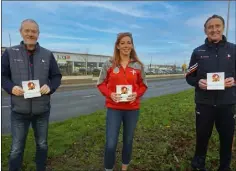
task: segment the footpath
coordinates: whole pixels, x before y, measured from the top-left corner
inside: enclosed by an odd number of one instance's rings
[[[91,85],[95,85],[98,79],[98,77],[94,77],[91,75],[87,76],[63,76],[62,81],[62,83],[60,87],[67,87],[82,86]],[[149,80],[161,79],[176,78],[184,78],[184,75],[182,74],[166,74],[164,75],[146,75],[146,79]]]

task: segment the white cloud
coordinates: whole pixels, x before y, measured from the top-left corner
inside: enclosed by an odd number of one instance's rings
[[[35,7],[40,9],[41,10],[51,13],[56,14],[58,10],[61,6],[62,4],[60,1],[59,3],[55,1],[56,2],[50,1],[52,2],[47,2],[43,1],[45,2],[41,1],[36,2],[38,3],[34,3]]]
[[[62,39],[71,40],[92,40],[89,38],[84,38],[78,37],[64,36],[56,35],[48,33],[43,33],[39,35],[41,36],[39,37],[48,38]]]
[[[157,3],[165,7],[170,13],[174,13],[175,16],[178,12],[179,15],[181,13],[177,7],[166,2],[162,1],[158,1],[155,3]]]
[[[131,24],[130,27],[132,29],[141,29],[144,28],[140,26],[135,24]]]
[[[116,34],[123,31],[121,30],[123,29],[111,28],[107,28],[107,29],[95,27],[84,24],[78,23],[77,21],[76,25],[83,29],[96,31],[100,32],[111,33]]]
[[[89,2],[81,1],[76,3],[80,6],[92,7],[101,8],[102,8],[110,11],[119,13],[125,15],[129,15],[135,17],[143,17],[145,16],[145,12],[141,10],[132,9],[132,7],[128,6],[127,6],[116,4],[104,2],[103,3],[99,2]]]
[[[131,29],[135,29],[135,30],[139,29],[143,29],[143,27],[137,24],[132,24],[130,23],[134,21],[132,20],[123,20],[119,19],[121,20],[117,19],[107,18],[98,17],[100,18],[94,18],[97,20],[104,22],[104,21],[108,23],[114,23],[115,25],[119,25],[119,27],[127,28],[128,30],[128,28]]]
[[[80,6],[90,7],[99,8],[105,9],[110,11],[119,13],[121,14],[139,18],[152,18],[161,19],[165,19],[168,17],[173,15],[173,12],[176,12],[176,8],[173,7],[173,6],[163,2],[164,3],[158,3],[166,8],[167,12],[156,13],[143,10],[134,6],[138,4],[138,2],[134,4],[126,2],[124,5],[124,3],[120,4],[112,2],[90,2],[80,1],[76,3]],[[140,5],[143,5],[150,4],[152,3],[144,3]],[[176,13],[175,14],[176,16]]]
[[[19,44],[22,39],[19,32],[17,31],[9,30],[5,30],[3,31],[2,32],[2,42],[3,46],[9,46],[10,44],[10,38],[11,40],[11,45],[14,45]],[[63,36],[54,34],[46,33],[41,33],[39,36],[39,43],[41,40],[44,41],[48,38],[50,39],[51,38],[57,39],[62,40],[60,39],[67,40],[78,40],[82,41],[93,40],[89,38],[74,37],[68,36]],[[69,44],[75,44],[73,43],[69,42],[71,43]],[[9,35],[10,33],[10,37],[9,39]]]
[[[199,16],[199,15],[195,17],[190,17],[192,18],[187,19],[185,23],[187,26],[200,28],[204,29],[204,23],[209,16],[211,16],[211,14],[206,14]]]
[[[173,40],[166,40],[154,39],[156,40],[152,40],[152,42],[159,43],[163,44],[162,45],[166,44],[167,47],[171,45],[185,47],[189,47],[190,44],[188,43],[183,43],[179,41]]]
[[[6,47],[10,46],[10,44],[11,42],[11,46],[19,44],[21,40],[22,40],[19,32],[18,31],[10,30],[2,30],[2,46]],[[9,36],[10,34],[10,38]]]
[[[42,42],[41,45],[51,50],[57,51],[70,52],[81,53],[85,53],[87,52],[91,54],[106,55],[112,55],[113,53],[113,44],[99,44],[79,43],[75,43],[67,42],[59,43]]]
[[[203,31],[204,27],[204,24],[207,19],[208,18],[214,14],[215,14],[219,15],[223,17],[225,21],[225,26],[227,23],[227,18],[228,6],[227,2],[214,3],[212,2],[207,2],[206,7],[202,9],[205,10],[207,9],[207,13],[206,13],[202,15],[196,15],[196,17],[192,17],[188,19],[187,20],[185,23],[187,26],[194,27],[198,28],[197,29],[201,28]],[[235,32],[236,19],[235,12],[236,12],[234,6],[235,8],[235,2],[231,2],[230,14],[229,23],[229,31],[231,31]],[[208,6],[211,5],[211,7],[209,10]]]
[[[169,44],[173,44],[175,46],[179,46],[185,48],[189,47],[189,44],[185,43],[183,43],[176,41],[171,41],[167,42]]]

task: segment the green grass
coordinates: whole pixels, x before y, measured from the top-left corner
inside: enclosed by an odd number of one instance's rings
[[[142,103],[141,112],[134,139],[132,161],[130,166],[130,170],[140,171],[149,170],[167,171],[168,170],[189,170],[189,165],[193,155],[195,144],[195,117],[193,95],[193,90],[189,90],[180,93],[158,97],[146,100]],[[65,171],[78,170],[103,170],[103,155],[105,139],[105,110],[94,112],[93,114],[70,119],[64,122],[50,124],[49,133],[49,149],[48,170],[61,170]],[[211,170],[215,170],[218,166],[218,152],[219,140],[215,128],[212,137],[209,143],[209,147],[207,161],[207,167]],[[24,158],[23,170],[35,170],[34,158],[35,146],[33,135],[31,130],[28,137]],[[7,163],[11,140],[11,136],[2,136],[2,164],[3,170],[7,170]],[[117,152],[117,156],[116,169],[120,169],[121,161],[122,137],[122,130],[121,128]],[[232,160],[232,168],[236,168],[236,150]]]

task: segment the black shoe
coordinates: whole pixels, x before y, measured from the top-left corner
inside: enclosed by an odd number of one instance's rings
[[[209,171],[205,168],[192,168],[192,170],[190,171]]]
[[[192,171],[207,171],[207,169],[205,167],[205,156],[195,156],[192,161],[191,163]]]
[[[232,171],[232,169],[228,167],[229,168],[219,168],[218,171]]]

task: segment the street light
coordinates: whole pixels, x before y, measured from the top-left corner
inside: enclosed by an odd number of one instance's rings
[[[151,57],[150,64],[150,65],[149,67],[151,72],[152,68],[152,55]]]
[[[227,20],[227,24],[226,33],[226,37],[228,40],[228,36],[229,22],[230,8],[230,0],[228,0],[228,7]]]
[[[9,32],[9,38],[10,48],[11,46],[11,37]]]

